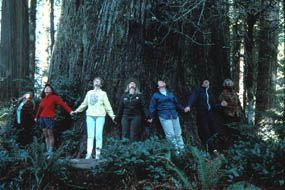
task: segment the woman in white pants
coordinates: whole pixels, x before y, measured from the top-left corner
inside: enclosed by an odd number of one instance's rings
[[[96,159],[100,159],[100,150],[102,149],[103,141],[103,131],[105,120],[106,113],[114,120],[115,116],[107,96],[106,92],[101,90],[102,84],[103,86],[103,81],[100,77],[96,77],[93,82],[94,89],[87,92],[87,93],[84,100],[81,104],[76,110],[71,112],[71,115],[81,112],[82,112],[87,108],[86,114],[87,132],[87,152],[85,160],[86,159],[91,159],[92,157],[92,152],[94,144],[94,138],[96,138]]]

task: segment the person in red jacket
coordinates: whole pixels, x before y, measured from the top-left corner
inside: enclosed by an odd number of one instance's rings
[[[35,117],[35,121],[36,123],[39,118],[40,126],[44,134],[47,150],[49,154],[51,154],[53,150],[54,144],[54,135],[53,130],[55,127],[55,123],[54,125],[53,119],[55,116],[55,106],[58,105],[62,106],[69,113],[73,110],[66,104],[56,95],[54,90],[51,85],[47,84],[46,84],[41,94],[42,100],[39,107]]]

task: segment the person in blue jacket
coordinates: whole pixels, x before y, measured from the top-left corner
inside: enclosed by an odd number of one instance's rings
[[[152,97],[150,102],[149,109],[150,118],[149,122],[152,122],[155,113],[157,112],[158,114],[159,119],[164,131],[167,140],[168,140],[174,144],[178,151],[184,149],[184,144],[182,136],[182,132],[180,124],[177,110],[180,110],[184,112],[184,107],[180,104],[172,93],[166,89],[166,84],[164,81],[160,80],[158,82],[158,92],[155,92]]]
[[[210,81],[208,80],[203,80],[202,85],[200,88],[196,88],[190,96],[189,99],[187,106],[185,108],[185,112],[190,112],[191,108],[195,106],[197,110],[197,116],[198,134],[201,141],[204,146],[208,149],[210,153],[217,153],[217,151],[214,144],[212,136],[215,134],[220,134],[220,130],[215,119],[212,109],[215,108],[223,106],[227,106],[227,102],[223,100],[220,104],[216,104],[215,100],[212,94],[209,90],[210,85]]]

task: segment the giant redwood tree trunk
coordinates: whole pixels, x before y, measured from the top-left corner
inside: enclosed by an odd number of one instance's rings
[[[0,85],[0,96],[1,100],[8,100],[13,97],[18,97],[22,91],[28,89],[25,87],[32,87],[29,77],[29,37],[28,4],[28,0],[2,0],[2,11],[1,34],[0,75],[1,80]]]
[[[223,46],[227,43],[220,32],[219,37],[215,38],[214,34],[209,36],[209,29],[206,21],[210,15],[206,14],[212,7],[211,3],[207,4],[203,1],[185,1],[179,6],[175,6],[166,1],[132,0],[100,0],[96,1],[90,0],[81,1],[75,0],[63,0],[62,12],[49,73],[49,82],[60,85],[63,81],[69,81],[70,86],[78,92],[75,96],[83,98],[86,93],[92,86],[92,81],[95,76],[100,76],[105,79],[103,89],[107,92],[112,105],[115,111],[120,97],[125,88],[124,83],[130,77],[138,78],[141,83],[141,88],[147,103],[156,88],[156,82],[160,79],[165,80],[169,88],[178,98],[184,106],[187,102],[189,94],[194,88],[199,86],[201,80],[207,76],[220,76],[221,68],[213,70],[214,64],[218,61],[225,73],[230,73],[227,66],[229,58]],[[181,114],[182,125],[185,126],[184,135],[196,137],[193,123],[193,119],[189,120],[189,115],[185,116]],[[215,40],[215,44],[219,44],[219,40],[223,41],[222,45],[213,46],[211,40]],[[209,54],[211,48],[216,49],[217,53]],[[219,85],[223,81],[214,81]],[[106,130],[110,129],[107,124]],[[219,56],[218,60],[214,57]]]

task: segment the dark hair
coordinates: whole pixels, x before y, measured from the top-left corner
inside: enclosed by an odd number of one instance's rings
[[[41,97],[42,99],[45,98],[46,94],[45,93],[45,89],[46,87],[50,87],[52,91],[52,94],[55,94],[55,90],[54,89],[50,84],[46,84],[43,89],[41,93]]]
[[[102,87],[104,82],[102,78],[98,76],[94,78],[93,83],[93,87],[94,85],[94,83],[96,79],[99,79],[101,84],[101,88]]]

